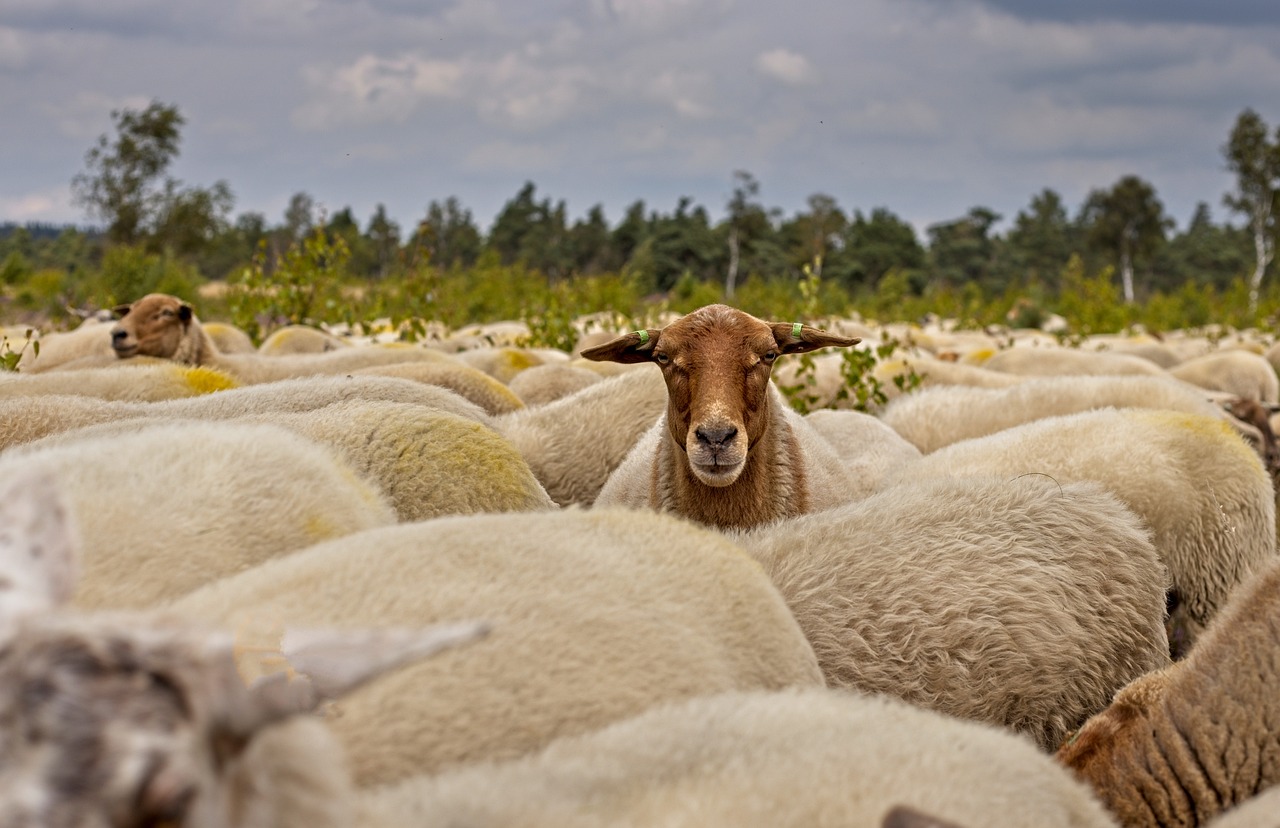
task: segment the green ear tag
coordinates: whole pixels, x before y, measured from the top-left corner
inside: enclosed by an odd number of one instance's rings
[[[649,340],[649,335],[647,330],[639,330],[635,332],[640,337],[640,344],[646,344]]]
[[[801,334],[802,324],[799,322],[794,322],[791,334],[793,339],[801,339]]]

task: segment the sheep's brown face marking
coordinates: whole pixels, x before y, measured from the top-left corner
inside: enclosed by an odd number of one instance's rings
[[[670,436],[686,452],[690,472],[704,485],[723,488],[735,482],[746,467],[750,450],[770,426],[769,385],[772,366],[781,354],[811,351],[822,347],[855,345],[859,339],[836,336],[799,323],[769,323],[726,305],[709,305],[691,313],[663,329],[633,333],[581,353],[585,359],[625,362],[655,361],[663,372],[669,395],[667,422]]]
[[[162,294],[150,294],[129,305],[121,305],[114,310],[123,316],[112,330],[112,344],[117,357],[127,358],[139,355],[170,359],[175,353],[193,317],[192,307],[173,296]]]

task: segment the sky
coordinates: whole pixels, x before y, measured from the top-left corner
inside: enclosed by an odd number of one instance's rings
[[[1057,191],[1073,214],[1091,191],[1134,173],[1150,183],[1178,227],[1185,227],[1198,202],[1208,202],[1215,220],[1241,223],[1221,203],[1235,182],[1220,152],[1240,111],[1252,107],[1274,131],[1280,124],[1280,6],[1273,0],[1075,0],[1055,3],[1007,0],[502,0],[0,0],[0,221],[87,224],[91,217],[73,202],[70,184],[99,135],[112,132],[112,110],[145,108],[152,100],[177,106],[185,119],[180,152],[169,173],[192,187],[226,181],[235,196],[234,214],[258,212],[277,225],[294,193],[305,192],[330,213],[349,206],[363,227],[379,203],[408,232],[431,203],[455,195],[483,229],[528,180],[577,219],[598,203],[613,225],[638,198],[650,209],[670,214],[683,195],[721,219],[739,169],[757,178],[760,203],[793,216],[814,193],[829,195],[847,212],[887,208],[920,230],[984,205],[1010,222],[1045,187]]]

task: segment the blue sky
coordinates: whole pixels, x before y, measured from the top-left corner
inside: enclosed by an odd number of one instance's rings
[[[831,194],[846,211],[886,207],[922,229],[983,205],[1010,219],[1043,187],[1055,188],[1074,211],[1089,192],[1134,173],[1148,180],[1181,228],[1201,200],[1223,221],[1222,195],[1233,185],[1219,152],[1239,111],[1251,106],[1275,129],[1280,116],[1280,2],[1072,2],[885,0],[763,2],[759,0],[362,0],[0,0],[0,221],[85,222],[68,188],[96,137],[109,130],[111,109],[144,106],[153,99],[177,105],[187,120],[174,175],[193,186],[227,180],[236,198],[235,212],[258,211],[278,223],[291,195],[303,190],[331,212],[350,205],[363,225],[379,202],[406,229],[424,215],[428,202],[456,195],[484,228],[527,179],[578,217],[599,202],[613,223],[636,198],[666,213],[685,195],[720,217],[739,168],[756,175],[762,202],[792,215],[815,193]]]

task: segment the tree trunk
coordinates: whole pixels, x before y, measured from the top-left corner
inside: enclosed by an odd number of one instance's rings
[[[1132,221],[1125,226],[1121,239],[1121,271],[1123,295],[1126,304],[1134,303],[1133,269],[1130,240],[1130,235],[1133,229]]]
[[[739,244],[737,228],[733,227],[730,231],[729,238],[729,263],[725,285],[725,300],[732,300],[735,291],[739,258]]]
[[[1250,279],[1249,301],[1251,313],[1256,312],[1260,290],[1260,286],[1265,275],[1266,268],[1272,259],[1274,251],[1267,233],[1269,210],[1255,212],[1253,225],[1255,249],[1255,269]]]

